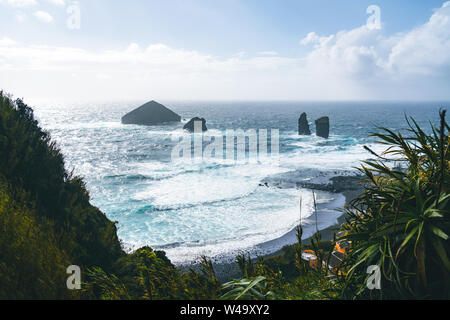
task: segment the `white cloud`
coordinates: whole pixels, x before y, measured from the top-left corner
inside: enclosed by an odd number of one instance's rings
[[[314,49],[306,58],[308,69],[312,72],[318,72],[328,74],[332,74],[335,76],[352,76],[368,74],[372,75],[375,69],[382,64],[379,60],[382,54],[378,47],[382,41],[380,30],[370,30],[365,26],[348,31],[341,31],[328,37],[320,37],[311,33],[304,39],[303,43],[315,43]]]
[[[400,39],[392,48],[389,56],[388,67],[397,72],[402,72],[408,74],[417,74],[426,75],[444,72],[449,73],[450,67],[450,1],[443,4],[443,7],[435,12],[426,24],[413,30]]]
[[[5,37],[2,38],[0,38],[0,46],[13,46],[17,44],[18,43],[9,38]]]
[[[141,99],[151,98],[166,99],[292,99],[318,100],[381,99],[450,99],[448,88],[450,84],[450,2],[446,2],[443,6],[435,11],[426,23],[407,32],[385,37],[384,30],[371,30],[364,26],[323,36],[311,32],[301,42],[305,45],[313,45],[306,57],[290,58],[277,55],[273,52],[261,52],[254,58],[242,52],[223,59],[196,51],[178,49],[162,44],[152,44],[147,47],[134,43],[120,50],[93,51],[78,48],[14,44],[11,39],[4,41],[9,46],[0,46],[0,88],[22,96],[75,99],[80,97],[80,91],[85,98],[108,99],[126,98]]]
[[[365,26],[322,37],[313,32],[309,33],[300,43],[304,45],[314,44],[314,48],[306,58],[306,67],[309,72],[326,80],[341,79],[353,82],[353,86],[373,96],[387,94],[389,99],[395,97],[396,92],[400,98],[414,97],[422,94],[422,98],[426,99],[440,91],[440,97],[444,96],[450,98],[443,88],[448,87],[450,79],[450,1],[444,3],[442,7],[436,10],[426,23],[407,32],[401,33],[389,37],[385,37],[382,30],[371,30]]]
[[[274,56],[278,55],[278,52],[274,51],[262,51],[258,53],[259,55],[270,56]]]
[[[266,95],[268,99],[274,92],[273,86],[282,82],[286,72],[295,77],[293,69],[294,59],[271,56],[252,58],[231,57],[223,60],[195,51],[175,49],[162,44],[154,44],[142,48],[135,43],[122,50],[111,50],[96,52],[77,48],[42,46],[30,46],[18,45],[10,47],[0,47],[0,87],[17,94],[35,96],[42,94],[49,97],[70,98],[80,97],[80,92],[87,92],[81,96],[95,98],[130,98],[143,99],[149,96],[175,99],[192,98],[212,99],[221,97],[230,99]],[[284,86],[284,92],[279,97],[289,99],[288,92],[295,92],[296,83],[292,82],[290,86]]]
[[[311,32],[307,34],[307,36],[300,41],[300,44],[304,45],[308,45],[309,44],[318,42],[319,38],[319,37],[315,32]]]
[[[13,7],[17,7],[19,8],[33,6],[37,4],[37,1],[35,0],[0,0],[0,4],[3,4],[8,5]]]
[[[305,45],[314,44],[315,47],[319,47],[320,46],[325,45],[331,40],[334,38],[334,35],[331,35],[327,37],[320,37],[314,32],[310,32],[305,38],[300,41],[301,46],[302,45]]]
[[[26,15],[22,12],[17,12],[15,16],[17,22],[22,23],[26,20]]]
[[[245,51],[241,51],[237,53],[232,56],[238,58],[244,58],[242,57],[246,56],[247,53]]]
[[[408,32],[399,34],[386,38],[381,31],[368,28],[364,26],[348,31],[341,31],[328,37],[319,37],[313,32],[301,41],[304,44],[315,43],[315,49],[307,56],[308,63],[313,69],[321,67],[340,75],[357,75],[371,77],[382,74],[399,77],[413,75],[439,75],[444,70],[448,71],[450,64],[450,2],[446,2],[440,9],[436,10],[427,23]]]
[[[106,80],[110,79],[110,76],[108,74],[100,73],[96,75],[96,78],[100,80]]]
[[[49,2],[54,5],[59,6],[64,6],[65,4],[65,0],[46,0]]]
[[[39,20],[42,22],[47,23],[53,23],[54,21],[53,17],[47,12],[45,11],[35,11],[33,15]]]

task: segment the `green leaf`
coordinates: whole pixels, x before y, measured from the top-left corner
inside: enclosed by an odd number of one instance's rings
[[[432,243],[436,250],[444,265],[448,272],[450,272],[450,262],[449,260],[445,249],[441,242],[442,241],[433,241]]]
[[[441,238],[445,240],[448,240],[449,238],[447,234],[439,228],[435,226],[432,226],[430,227],[433,233]]]
[[[398,256],[403,248],[415,234],[419,228],[419,226],[414,227],[404,240],[397,251],[396,256],[396,260]]]

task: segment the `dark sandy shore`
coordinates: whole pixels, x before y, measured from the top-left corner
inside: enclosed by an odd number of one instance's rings
[[[350,175],[343,175],[329,178],[330,179],[321,179],[303,182],[297,182],[296,186],[313,190],[331,192],[331,193],[345,197],[345,204],[349,204],[354,199],[361,194],[363,187],[361,183],[362,179],[360,176]],[[237,264],[234,262],[221,262],[213,261],[213,266],[216,274],[220,282],[224,282],[241,277]],[[320,231],[322,240],[333,240],[335,234],[340,225],[345,221],[345,213],[340,213],[333,211],[324,214],[332,214],[337,216],[336,223]],[[294,229],[280,238],[259,245],[262,250],[278,245],[283,242],[283,246],[296,243],[296,233]],[[259,255],[265,257],[269,257],[279,255],[283,253],[283,249],[278,249],[269,254]],[[303,238],[304,243],[308,243],[311,238]],[[194,264],[184,268],[196,268]]]

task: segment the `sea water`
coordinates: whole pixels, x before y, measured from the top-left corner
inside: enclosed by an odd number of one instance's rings
[[[145,245],[165,251],[174,263],[189,263],[203,254],[215,259],[228,259],[239,252],[250,252],[259,245],[280,238],[302,222],[310,236],[315,227],[324,228],[334,223],[345,200],[342,195],[317,191],[317,202],[320,207],[320,217],[313,217],[314,208],[312,191],[300,188],[295,180],[326,183],[330,176],[342,174],[354,174],[360,161],[373,157],[362,146],[368,146],[379,153],[385,148],[375,143],[376,139],[368,135],[382,127],[401,131],[406,128],[405,115],[412,116],[424,127],[429,127],[429,121],[437,124],[439,108],[450,104],[441,102],[182,102],[160,101],[183,117],[183,122],[156,126],[121,125],[120,119],[123,115],[137,107],[145,101],[64,104],[40,103],[35,106],[35,113],[42,127],[48,130],[63,152],[67,169],[84,178],[91,196],[91,202],[105,213],[110,220],[118,222],[118,234],[126,250],[131,251]],[[171,152],[180,139],[191,135],[182,129],[185,122],[195,116],[206,117],[209,132],[219,134],[231,129],[279,130],[279,156],[276,161],[260,163],[240,163],[218,159],[211,161],[172,161]],[[314,135],[314,120],[322,116],[330,116],[331,134],[328,140]],[[298,118],[303,111],[307,113],[313,134],[308,136],[297,135]],[[318,219],[321,226],[314,225]],[[276,245],[269,250],[278,249]]]

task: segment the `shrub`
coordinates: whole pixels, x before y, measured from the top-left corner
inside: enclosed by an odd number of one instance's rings
[[[344,297],[359,298],[450,298],[450,264],[449,260],[450,248],[449,238],[450,232],[450,201],[449,144],[448,125],[445,119],[445,110],[440,113],[441,121],[439,127],[432,127],[431,134],[426,134],[413,119],[407,119],[409,138],[382,127],[382,133],[373,134],[389,148],[375,160],[365,162],[360,170],[366,175],[369,184],[361,196],[356,199],[348,210],[349,218],[343,228],[347,234],[346,239],[352,242],[352,250],[346,262],[349,271],[343,293]],[[382,272],[381,290],[366,290],[365,285],[367,279],[366,268],[371,265],[378,265]],[[390,168],[388,157],[393,157],[403,166]]]

